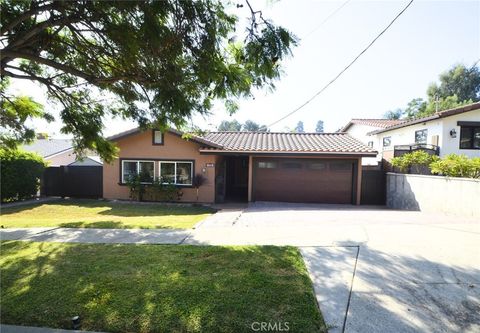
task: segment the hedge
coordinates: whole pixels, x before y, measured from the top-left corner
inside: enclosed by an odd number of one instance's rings
[[[34,153],[27,152],[20,150],[0,149],[0,173],[1,179],[0,198],[2,202],[8,202],[26,199],[34,197],[39,189],[40,179],[47,164],[40,156]]]

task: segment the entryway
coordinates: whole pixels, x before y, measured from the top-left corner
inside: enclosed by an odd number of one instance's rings
[[[248,166],[249,160],[248,156],[225,156],[225,202],[248,202]]]

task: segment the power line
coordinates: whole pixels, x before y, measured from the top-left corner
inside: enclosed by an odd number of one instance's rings
[[[314,32],[320,28],[334,16],[338,12],[346,5],[352,0],[347,0],[341,5],[337,8],[330,14],[317,26],[305,35],[303,39],[305,40],[307,38]]]
[[[268,127],[270,127],[282,121],[300,110],[307,105],[324,91],[332,84],[346,71],[375,43],[393,24],[409,7],[413,2],[415,0],[411,0],[395,17],[367,46],[341,71],[329,82],[320,90],[305,102],[295,109],[279,119],[271,123]]]

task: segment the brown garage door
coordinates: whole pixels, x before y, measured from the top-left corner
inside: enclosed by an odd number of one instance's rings
[[[348,204],[352,203],[353,160],[302,159],[280,158],[254,158],[254,165],[253,192],[255,201],[307,202],[322,203],[337,203]]]

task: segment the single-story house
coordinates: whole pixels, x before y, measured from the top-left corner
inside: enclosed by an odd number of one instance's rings
[[[438,112],[430,116],[405,121],[385,128],[373,131],[367,134],[376,142],[376,146],[379,153],[376,160],[384,159],[388,161],[393,157],[399,155],[399,153],[419,148],[429,150],[441,157],[450,154],[463,154],[469,157],[480,157],[480,102]]]
[[[192,178],[199,173],[206,178],[206,184],[199,189],[199,202],[208,203],[230,201],[264,201],[360,204],[362,166],[360,161],[364,157],[376,157],[376,151],[346,133],[284,133],[262,132],[213,132],[200,136],[191,135],[187,138],[183,137],[181,132],[172,129],[164,132],[153,130],[144,131],[134,129],[109,137],[119,148],[119,157],[110,164],[103,163],[103,196],[109,199],[129,199],[129,189],[126,183],[131,175],[141,174],[147,184],[155,179],[175,184],[182,192],[181,201],[190,202],[196,201],[196,191],[192,186]]]
[[[404,122],[404,120],[378,119],[362,119],[354,118],[349,121],[346,125],[338,131],[347,133],[377,151],[381,151],[381,146],[378,145],[378,140],[374,137],[370,136],[369,133],[377,130],[381,130]],[[377,157],[367,157],[362,159],[362,165],[378,165]]]
[[[103,163],[99,157],[94,155],[88,156],[81,160],[76,157],[71,139],[55,139],[47,138],[45,139],[37,139],[30,144],[26,144],[21,146],[23,150],[36,153],[41,156],[42,156],[45,161],[49,162],[49,166],[102,166]]]

